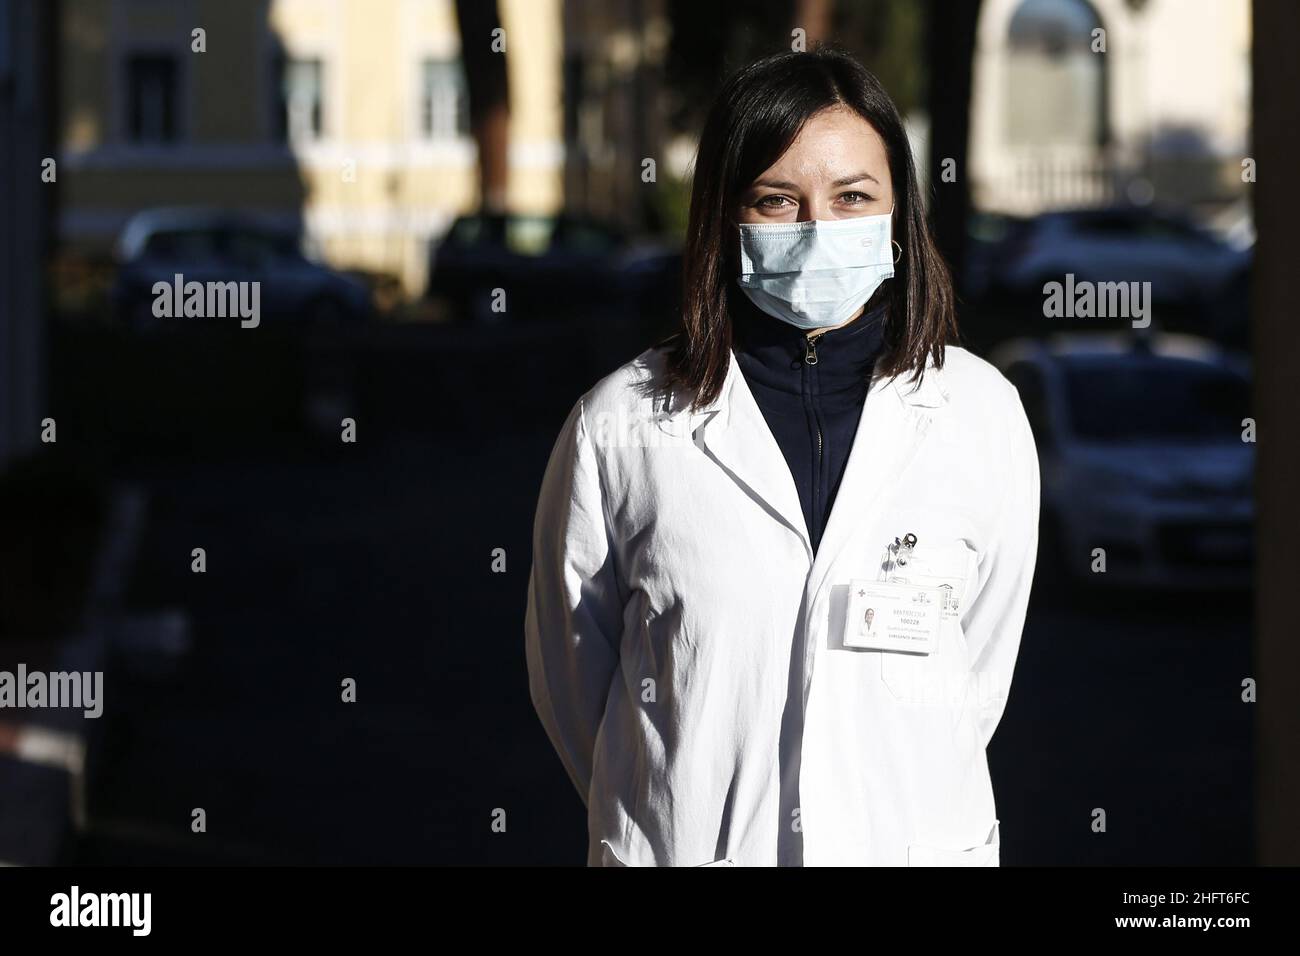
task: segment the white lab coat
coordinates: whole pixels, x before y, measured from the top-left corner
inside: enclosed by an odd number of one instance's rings
[[[672,407],[653,386],[663,366],[663,351],[651,349],[601,381],[577,402],[563,427],[547,467],[537,512],[525,631],[532,701],[588,812],[588,865],[999,865],[999,827],[985,750],[1004,710],[1021,636],[1037,549],[1039,478],[1036,450],[1017,392],[992,366],[961,348],[948,347],[942,370],[930,365],[919,388],[902,376],[873,380],[824,537],[814,560],[793,478],[734,358],[718,401],[694,412]],[[843,640],[849,580],[880,578],[886,545],[909,532],[917,536],[911,571],[949,582],[960,597],[960,617],[942,624],[937,651],[927,656],[846,647]]]

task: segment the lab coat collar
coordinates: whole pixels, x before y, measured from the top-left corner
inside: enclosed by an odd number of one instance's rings
[[[928,356],[924,373],[919,383],[913,383],[911,371],[893,376],[875,376],[870,387],[870,394],[890,386],[901,401],[908,405],[934,408],[946,404],[949,394],[942,370],[935,365],[932,356]],[[728,371],[718,395],[712,402],[690,411],[693,429],[700,419],[718,421],[720,427],[726,427],[732,394],[738,379],[744,378],[733,352],[730,357]]]
[[[835,501],[811,569],[808,584],[810,599],[829,582],[835,584],[831,571],[840,554],[853,542],[856,547],[862,544],[856,537],[865,523],[866,517],[890,488],[908,482],[907,469],[916,456],[935,416],[948,401],[948,392],[942,372],[930,361],[919,384],[910,381],[910,374],[887,377],[874,384],[868,395]],[[872,400],[883,397],[891,391],[898,401]],[[910,529],[898,529],[899,535]]]
[[[875,377],[871,383],[838,497],[816,556],[813,578],[817,579],[844,543],[860,509],[877,496],[893,471],[910,460],[914,434],[929,424],[929,413],[921,410],[940,408],[949,397],[941,373],[930,359],[920,383],[911,382],[911,374]],[[727,375],[715,401],[689,412],[689,430],[709,454],[758,503],[802,537],[811,559],[812,549],[796,487],[788,465],[742,375],[733,353]],[[877,398],[891,393],[898,401],[884,403]]]
[[[745,492],[773,516],[799,535],[811,552],[807,530],[796,486],[784,456],[742,374],[734,354],[731,352],[728,373],[715,401],[690,413],[690,428],[700,445]]]
[[[919,383],[912,383],[910,373],[894,376],[889,381],[902,400],[909,405],[936,408],[946,404],[948,397],[947,386],[943,380],[942,371],[935,366],[932,358],[929,358],[923,375]]]
[[[945,383],[943,370],[936,365],[932,355],[926,358],[926,371],[918,383],[911,380],[913,373],[907,372],[894,376],[877,376],[871,380],[871,392],[891,385],[900,400],[908,405],[936,408],[948,403],[948,387]],[[723,383],[714,401],[689,412],[693,419],[708,419],[722,411],[725,426],[725,413],[731,404],[731,395],[736,386],[736,378],[744,378],[736,359],[736,354],[732,354]]]

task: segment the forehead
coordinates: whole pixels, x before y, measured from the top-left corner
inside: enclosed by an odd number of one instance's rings
[[[870,123],[852,110],[845,107],[834,107],[818,113],[808,119],[791,145],[762,175],[779,174],[784,180],[796,177],[812,182],[837,179],[847,174],[868,171],[883,183],[888,172],[888,155],[883,139]]]

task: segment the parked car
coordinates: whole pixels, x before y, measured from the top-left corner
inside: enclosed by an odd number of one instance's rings
[[[979,219],[966,273],[967,295],[975,299],[1042,301],[1044,284],[1073,274],[1076,282],[1150,282],[1151,296],[1156,310],[1175,310],[1192,317],[1200,331],[1218,341],[1234,345],[1244,342],[1248,313],[1249,273],[1253,251],[1221,239],[1177,211],[1122,205],[1118,207],[1051,212],[1030,218],[996,217]]]
[[[367,319],[372,311],[369,290],[362,282],[309,259],[303,252],[300,237],[251,216],[210,209],[150,209],[133,216],[120,235],[117,248],[118,270],[111,294],[116,314],[133,327],[152,327],[166,320],[154,315],[155,283],[173,284],[177,273],[187,282],[258,282],[260,318],[275,321],[341,322]],[[174,321],[196,321],[182,317]]]
[[[544,317],[570,318],[579,315],[643,316],[669,307],[677,295],[681,254],[659,243],[634,240],[614,225],[580,217],[481,213],[458,217],[431,252],[429,295],[445,302],[462,317],[478,323]]]
[[[1253,443],[1243,440],[1243,420],[1249,416],[1250,377],[1243,361],[1203,340],[1169,334],[1139,339],[1081,334],[1046,341],[1016,340],[995,351],[992,359],[1019,391],[1036,439],[1041,464],[1044,532],[1039,554],[1046,574],[1059,567],[1076,582],[1137,585],[1158,588],[1244,587],[1250,583],[1253,547]],[[1092,570],[1096,548],[1105,549],[1105,574]]]

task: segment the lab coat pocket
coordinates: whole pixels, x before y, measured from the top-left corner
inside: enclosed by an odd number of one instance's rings
[[[959,702],[969,688],[971,663],[962,631],[961,616],[976,566],[976,553],[962,541],[954,540],[917,548],[905,566],[894,568],[888,580],[941,589],[945,595],[945,607],[941,620],[936,649],[927,655],[895,651],[879,651],[882,683],[895,699],[913,704],[946,704]]]
[[[1000,866],[1000,842],[999,821],[995,819],[987,839],[983,844],[969,847],[947,847],[919,844],[913,844],[908,847],[908,866]]]

